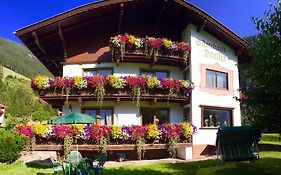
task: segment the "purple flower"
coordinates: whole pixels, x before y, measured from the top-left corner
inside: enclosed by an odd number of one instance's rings
[[[50,78],[48,79],[50,87],[50,88],[54,87],[55,81],[54,83],[54,79]]]

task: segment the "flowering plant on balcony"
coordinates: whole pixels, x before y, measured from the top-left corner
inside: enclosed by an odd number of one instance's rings
[[[101,105],[105,95],[106,95],[108,88],[112,88],[121,90],[125,90],[131,93],[133,98],[139,106],[142,94],[151,93],[156,93],[156,95],[168,95],[168,98],[175,96],[188,96],[189,92],[191,92],[193,85],[187,80],[176,80],[168,78],[161,78],[159,79],[155,77],[136,77],[132,76],[122,77],[117,77],[112,75],[106,76],[94,75],[96,76],[80,77],[62,77],[49,78],[45,77],[40,79],[48,80],[43,87],[41,81],[32,80],[31,85],[34,90],[39,92],[42,96],[42,92],[52,92],[58,95],[58,94],[54,92],[59,91],[63,93],[65,89],[67,97],[72,92],[74,95],[76,91],[71,91],[77,89],[86,93],[78,95],[93,95],[97,97],[97,101],[99,105]],[[160,90],[158,91],[149,91],[151,90]]]
[[[49,130],[51,129],[51,125],[43,124],[39,123],[35,123],[33,126],[33,130],[34,134],[40,137],[46,137],[48,133],[48,129]]]
[[[105,86],[107,83],[107,77],[105,76],[96,75],[94,76],[90,76],[85,78],[88,83],[89,86],[93,88],[94,88],[94,94],[97,98],[97,101],[99,105],[102,105],[103,99],[106,94],[105,93]]]
[[[126,52],[130,53],[131,52],[136,52],[145,54],[149,59],[153,56],[154,60],[159,54],[162,55],[168,55],[180,57],[186,61],[191,50],[191,48],[189,44],[184,42],[178,42],[172,41],[166,38],[160,38],[150,37],[148,36],[144,38],[137,37],[126,33],[127,34],[120,34],[116,36],[110,38],[109,44],[113,56],[116,52],[121,54],[121,59],[123,59],[123,57]]]
[[[74,77],[73,78],[73,87],[79,89],[87,88],[88,84],[88,81],[86,80],[87,79],[80,76],[76,76]]]
[[[113,75],[109,75],[108,78],[108,83],[111,87],[116,89],[120,89],[124,87],[125,83],[124,79],[118,77]]]
[[[35,76],[34,78],[31,82],[31,84],[32,88],[45,89],[51,88],[50,87],[49,78],[41,75],[37,75],[39,76]]]
[[[149,139],[153,139],[155,140],[159,139],[160,133],[159,129],[158,131],[158,126],[155,124],[151,124],[153,125],[147,125],[147,129],[146,127],[147,131],[147,138]]]
[[[130,132],[132,140],[136,141],[137,140],[140,138],[144,138],[144,137],[146,133],[146,131],[145,127],[137,125],[132,125],[130,128]]]
[[[125,80],[126,84],[132,88],[133,101],[134,100],[136,100],[137,106],[139,106],[140,102],[141,93],[143,92],[147,81],[147,78],[145,77],[137,77],[129,76],[125,78]]]
[[[159,79],[156,78],[158,77],[149,77],[147,80],[147,85],[148,89],[152,89],[160,87],[161,83]]]
[[[112,37],[111,36],[110,43],[110,48],[113,55],[116,50],[120,51],[121,55],[121,59],[123,59],[123,57],[126,51],[126,49],[130,49],[132,50],[139,49],[143,47],[143,38],[139,38],[132,35],[130,35],[126,33],[127,34],[120,34],[116,36]]]
[[[38,138],[45,139],[49,142],[57,143],[58,139],[62,139],[68,136],[73,136],[77,139],[89,143],[98,143],[104,137],[110,142],[115,144],[134,141],[132,142],[136,142],[139,138],[147,140],[156,139],[163,143],[167,143],[169,139],[187,138],[191,138],[191,135],[195,133],[197,129],[193,125],[185,122],[178,124],[168,124],[156,125],[154,124],[146,126],[142,126],[136,125],[119,127],[114,125],[112,126],[107,126],[105,125],[101,126],[94,124],[86,125],[82,124],[70,125],[61,125],[57,124],[53,125],[48,125],[40,123],[36,123],[32,125],[22,124],[16,125],[14,129],[18,132],[30,138],[34,136],[38,139]]]
[[[32,126],[21,124],[18,125],[14,127],[16,128],[14,128],[15,130],[23,135],[29,137],[27,138],[32,138],[34,135],[34,133],[32,129]]]
[[[51,134],[53,137],[62,139],[67,136],[69,135],[73,135],[74,131],[73,133],[73,128],[71,127],[66,126],[68,125],[62,125],[56,124],[52,126],[52,132]]]

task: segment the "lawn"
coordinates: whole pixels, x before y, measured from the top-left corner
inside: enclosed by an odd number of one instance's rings
[[[105,167],[105,175],[132,175],[130,174],[139,175],[161,175],[171,175],[175,174],[184,175],[206,175],[204,174],[212,175],[223,174],[232,175],[236,174],[243,175],[243,174],[248,175],[252,174],[256,175],[273,174],[280,174],[281,170],[281,146],[275,145],[264,145],[261,154],[261,159],[253,162],[230,162],[220,163],[219,169],[217,172],[216,164],[216,160],[208,160],[192,162],[172,164],[156,164],[140,166],[127,166],[116,168]],[[26,165],[22,163],[17,162],[10,165],[4,164],[0,164],[0,175],[5,175],[9,174],[18,175],[35,175],[38,173],[48,173],[52,172],[52,169],[48,167],[42,167]]]
[[[220,163],[219,169],[217,172],[216,164],[216,160],[207,160],[194,162],[175,164],[159,164],[143,166],[135,166],[115,168],[107,168],[105,174],[116,175],[130,175],[128,174],[141,175],[147,174],[154,175],[170,175],[174,174],[181,175],[215,175],[219,174],[236,175],[236,174],[243,175],[243,174],[248,175],[252,174],[256,175],[273,174],[279,175],[281,171],[281,147],[276,147],[268,148],[264,148],[265,150],[261,152],[261,159],[257,161],[251,162],[230,162]]]

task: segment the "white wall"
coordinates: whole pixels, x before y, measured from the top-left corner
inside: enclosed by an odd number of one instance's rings
[[[119,76],[126,76],[130,75],[133,76],[139,76],[140,74],[140,69],[146,69],[151,70],[149,69],[162,70],[166,70],[170,72],[170,78],[177,79],[183,79],[183,74],[181,70],[177,67],[160,65],[156,65],[151,68],[149,64],[129,63],[122,63],[122,62],[117,66],[116,67],[116,63],[112,63],[92,64],[76,64],[64,65],[63,68],[63,76],[73,77],[74,76],[82,76],[82,70],[88,68],[96,68],[109,67],[113,68],[114,75]]]
[[[119,126],[126,125],[140,125],[140,113],[139,109],[142,107],[149,108],[149,107],[154,108],[162,107],[163,108],[168,108],[170,112],[170,122],[173,123],[178,123],[183,121],[183,110],[179,103],[171,103],[161,102],[152,105],[147,102],[142,102],[140,107],[137,107],[136,104],[131,101],[123,101],[118,104],[114,101],[104,101],[103,103],[103,107],[106,108],[108,107],[113,108],[114,118],[114,124]],[[70,103],[72,108],[72,111],[80,113],[82,108],[89,108],[91,107],[96,108],[94,107],[99,108],[99,107],[96,102],[92,101],[87,101],[82,104],[80,102],[76,101],[72,101],[68,103]],[[63,109],[63,113],[68,113],[69,109],[65,105]]]
[[[193,82],[195,87],[193,91],[192,90],[191,108],[192,123],[199,128],[201,127],[201,109],[200,105],[212,106],[219,107],[225,107],[234,108],[233,113],[233,121],[234,125],[241,125],[240,110],[239,102],[236,101],[233,97],[239,95],[237,89],[239,89],[239,80],[238,69],[236,65],[239,59],[235,55],[234,50],[208,33],[204,31],[197,32],[195,25],[190,24],[183,32],[183,40],[191,43],[192,51],[191,50],[190,77],[191,81]],[[233,71],[233,90],[223,95],[220,93],[210,93],[200,86],[201,81],[202,73],[200,69],[200,65],[213,65],[229,70]],[[197,133],[193,137],[193,145],[202,144],[215,144],[216,135],[217,129],[199,129]],[[216,45],[217,49],[211,47],[206,45],[201,41],[209,42]]]

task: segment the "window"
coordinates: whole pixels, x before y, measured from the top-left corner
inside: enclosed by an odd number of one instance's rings
[[[161,71],[147,70],[141,70],[140,73],[141,76],[153,77],[154,76],[158,78],[168,78],[169,76],[169,72],[167,71]]]
[[[169,122],[169,110],[167,109],[141,109],[141,113],[140,111],[142,118],[142,125],[155,124],[153,123],[161,124]]]
[[[232,111],[233,109],[222,108],[210,107],[202,107],[202,127],[212,127],[227,126],[231,126],[232,124]]]
[[[101,117],[100,122],[101,120],[101,125],[109,125],[109,126],[113,124],[113,109],[111,108],[106,108],[100,109],[92,108],[90,109],[84,109],[84,114],[86,114],[90,115],[94,117],[98,117],[97,116]]]
[[[111,68],[97,68],[95,69],[84,69],[83,72],[83,76],[93,76],[98,74],[102,76],[105,76],[113,74],[113,69]]]
[[[207,87],[217,88],[224,89],[228,89],[228,74],[226,73],[210,70],[207,69],[206,71]]]

